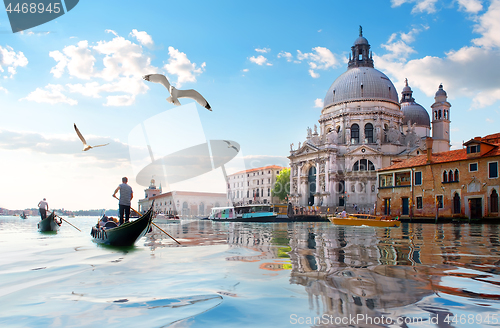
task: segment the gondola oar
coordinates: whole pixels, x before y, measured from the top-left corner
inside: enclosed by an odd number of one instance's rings
[[[181,243],[179,242],[173,237],[157,225],[153,222],[151,222],[155,227],[156,225],[156,227],[167,235],[180,245]],[[131,208],[134,212],[140,216],[143,216],[140,213],[131,207]]]
[[[57,215],[56,216],[58,217],[62,220],[64,221],[76,229],[81,232],[81,230],[69,222],[63,218]]]

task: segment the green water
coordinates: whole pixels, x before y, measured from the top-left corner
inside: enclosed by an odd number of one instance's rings
[[[500,260],[499,225],[440,225],[404,224],[399,228],[345,227],[324,223],[213,223],[209,221],[182,221],[178,223],[157,223],[181,243],[181,247],[157,229],[138,241],[134,247],[116,248],[94,243],[90,236],[91,226],[97,222],[95,217],[66,218],[83,232],[64,223],[58,233],[39,233],[36,228],[37,218],[0,217],[0,327],[296,327],[328,326],[339,327],[400,327],[404,321],[407,327],[494,327],[500,325]]]

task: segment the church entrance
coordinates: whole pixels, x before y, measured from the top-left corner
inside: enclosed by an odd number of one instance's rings
[[[482,198],[471,198],[469,199],[470,213],[470,218],[473,219],[478,219],[482,218]]]
[[[308,176],[308,205],[310,206],[314,205],[314,195],[316,192],[316,169],[314,166],[309,169]]]

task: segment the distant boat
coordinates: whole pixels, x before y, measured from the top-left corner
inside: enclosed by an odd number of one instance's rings
[[[220,221],[227,222],[231,221],[236,222],[273,222],[276,220],[277,214],[272,211],[270,205],[262,205],[257,204],[253,205],[249,205],[232,207],[213,207],[209,219],[213,221]]]
[[[349,214],[346,218],[335,216],[329,216],[328,218],[333,224],[338,225],[364,226],[383,227],[400,227],[400,221],[387,216],[379,216],[363,214]]]
[[[154,218],[155,221],[158,222],[167,222],[165,223],[172,222],[180,222],[180,220],[179,216],[171,214],[156,214]]]
[[[19,216],[23,219],[27,219],[27,216],[25,212],[23,211],[21,215]]]
[[[91,235],[96,242],[102,243],[113,246],[132,246],[135,242],[146,234],[150,230],[153,218],[153,208],[151,207],[146,213],[136,220],[127,222],[118,226],[113,222],[107,222],[104,228],[99,228],[98,225],[91,228]]]
[[[51,231],[57,231],[59,228],[60,224],[57,223],[55,215],[55,211],[54,210],[51,214],[44,219],[39,222],[38,223],[38,229],[40,232]]]

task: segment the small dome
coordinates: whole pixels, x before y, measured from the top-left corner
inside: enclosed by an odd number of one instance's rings
[[[402,102],[401,105],[401,109],[403,112],[404,117],[403,118],[403,123],[406,124],[411,120],[411,125],[415,123],[419,126],[425,126],[430,128],[430,117],[427,111],[420,105],[414,102]]]
[[[365,37],[361,36],[357,38],[354,43],[354,46],[359,45],[367,45],[369,44],[367,39]]]
[[[447,97],[447,93],[443,90],[443,87],[441,83],[439,87],[439,88],[435,95],[435,97],[437,97],[442,96]]]

